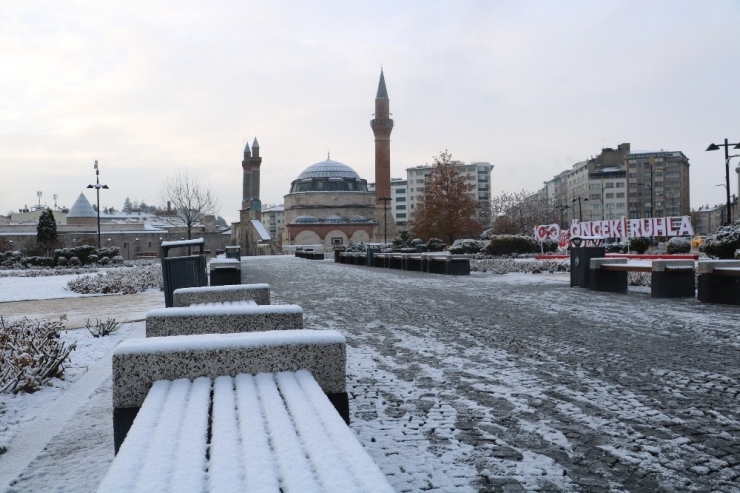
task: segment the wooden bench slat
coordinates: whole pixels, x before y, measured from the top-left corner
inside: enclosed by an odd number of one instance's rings
[[[712,274],[716,275],[732,277],[736,277],[740,276],[740,268],[734,267],[724,267],[720,268],[715,268],[712,272]]]
[[[602,270],[611,271],[617,271],[624,272],[622,271],[633,272],[652,272],[652,266],[638,266],[626,264],[602,264],[601,267]]]
[[[236,388],[236,395],[245,471],[245,491],[279,491],[279,486],[276,461],[272,453],[264,418],[265,412],[258,396],[255,377],[247,374],[240,374],[235,378]]]
[[[217,377],[214,383],[212,416],[209,479],[209,490],[214,492],[243,491],[241,456],[233,379],[228,376]]]
[[[328,400],[323,394],[321,388],[309,371],[302,370],[295,373],[296,378],[298,383],[312,405],[315,412],[324,425],[334,445],[341,451],[341,455],[350,470],[360,485],[363,491],[376,493],[395,492],[377,465],[368,454],[349,427],[345,425],[342,419]]]
[[[170,490],[185,493],[199,493],[205,490],[207,478],[206,473],[206,459],[208,435],[211,383],[211,379],[206,377],[200,377],[193,382],[177,444],[177,450]]]
[[[284,406],[272,374],[261,373],[255,377],[259,394],[265,409],[265,417],[268,431],[274,452],[277,457],[279,473],[281,477],[281,485],[285,491],[320,492],[321,488],[314,475],[289,416]]]
[[[297,381],[295,373],[289,372],[281,372],[276,375],[276,380],[287,409],[291,416],[298,435],[302,438],[304,448],[314,467],[323,491],[334,492],[358,491],[358,486],[346,468],[336,446],[327,446],[331,441],[321,421]],[[343,421],[342,426],[346,427]]]
[[[162,380],[154,383],[142,405],[127,436],[119,451],[117,459],[113,463],[107,474],[99,487],[98,491],[109,493],[127,493],[135,491],[136,482],[143,464],[144,458],[150,443],[150,439],[157,425],[168,394],[171,382]]]

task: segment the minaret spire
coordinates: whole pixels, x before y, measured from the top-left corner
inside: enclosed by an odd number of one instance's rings
[[[378,88],[376,96],[376,99],[388,99],[388,95],[384,77],[384,75],[382,67],[381,66],[381,71]]]

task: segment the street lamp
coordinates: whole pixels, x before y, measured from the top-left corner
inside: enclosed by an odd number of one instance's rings
[[[573,198],[571,202],[575,204],[576,200],[578,202],[579,216],[579,221],[582,222],[582,208],[581,201],[585,202],[590,201],[588,197],[583,198],[579,195],[577,198]]]
[[[556,205],[556,210],[559,210],[561,218],[560,226],[564,229],[565,228],[563,214],[566,209],[570,209],[570,206],[566,205],[558,205],[557,207]]]
[[[387,244],[387,205],[388,201],[390,201],[393,199],[390,197],[381,197],[377,200],[383,201],[384,203],[384,244]]]
[[[100,231],[100,216],[99,197],[99,193],[100,189],[109,189],[108,185],[101,185],[99,182],[99,173],[98,162],[99,161],[95,160],[94,167],[96,175],[96,183],[88,185],[87,188],[92,188],[96,189],[97,203],[97,230],[98,244],[98,248],[101,248]]]
[[[730,215],[731,210],[730,187],[730,179],[729,162],[732,157],[736,157],[737,155],[730,156],[728,153],[729,146],[734,146],[733,149],[740,149],[740,143],[728,143],[728,139],[724,138],[724,144],[717,145],[713,143],[709,145],[706,151],[712,151],[719,150],[720,147],[724,147],[725,157],[726,179],[726,204],[727,222],[724,224],[728,224],[731,222]]]

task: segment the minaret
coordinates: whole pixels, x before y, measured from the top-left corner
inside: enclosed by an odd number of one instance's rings
[[[396,237],[397,230],[391,204],[381,198],[391,198],[390,147],[390,136],[394,123],[390,116],[388,95],[382,67],[375,102],[375,118],[370,122],[375,138],[375,179],[376,225],[374,233],[376,241],[390,242]]]
[[[250,196],[251,202],[251,206],[255,213],[256,219],[260,218],[261,205],[260,200],[260,173],[261,157],[259,157],[259,145],[256,137],[255,136],[252,146],[252,156],[250,160],[252,165],[251,188]]]
[[[250,207],[251,189],[251,174],[252,170],[251,163],[251,154],[248,141],[244,150],[244,158],[242,162],[243,174],[243,190],[242,209],[247,209]]]

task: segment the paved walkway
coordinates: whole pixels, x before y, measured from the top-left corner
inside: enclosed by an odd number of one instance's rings
[[[347,336],[353,428],[397,489],[401,491],[623,491],[740,491],[740,307],[699,304],[696,300],[653,300],[643,291],[621,296],[569,287],[567,273],[559,283],[534,275],[453,277],[394,271],[291,258],[249,259],[243,263],[244,282],[269,282],[275,298],[303,306],[306,328],[336,328]]]

